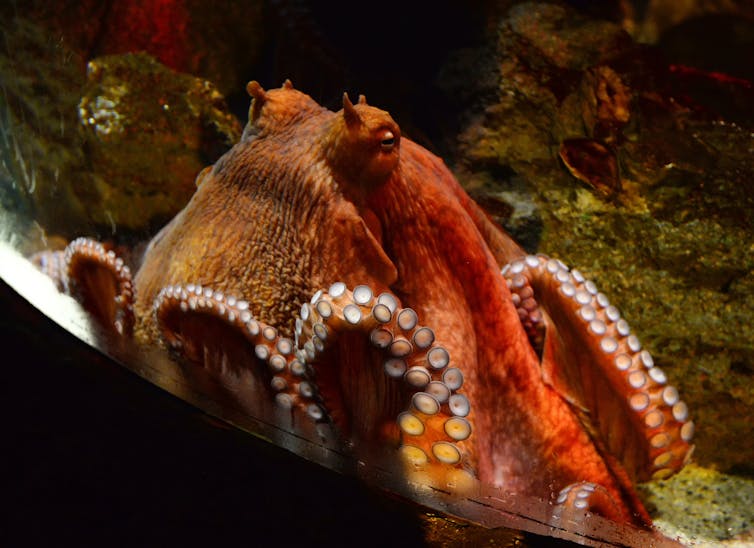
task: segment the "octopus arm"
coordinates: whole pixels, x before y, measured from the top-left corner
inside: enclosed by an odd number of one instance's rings
[[[324,418],[324,413],[318,402],[316,391],[304,365],[296,356],[294,341],[279,334],[277,329],[253,317],[247,301],[198,284],[174,284],[161,289],[154,302],[154,312],[160,335],[166,346],[183,360],[197,366],[185,370],[194,382],[202,383],[209,394],[219,395],[234,402],[246,411],[263,418],[273,409],[290,411],[291,425],[297,431],[306,432],[314,421]]]
[[[446,177],[460,204],[468,214],[474,224],[485,241],[490,251],[500,267],[515,260],[525,257],[525,251],[509,236],[505,230],[501,227],[468,195],[454,178]]]
[[[318,248],[312,253],[319,263],[315,269],[317,278],[324,284],[329,284],[338,279],[367,281],[377,289],[386,288],[394,283],[398,276],[396,267],[384,250],[380,241],[379,225],[374,215],[361,216],[350,202],[340,199],[333,199],[328,206],[327,220],[316,228],[318,234],[310,239]]]
[[[134,302],[134,292],[130,269],[114,252],[98,242],[87,238],[78,238],[70,243],[64,251],[42,252],[31,258],[37,267],[53,279],[59,289],[68,293],[78,300],[80,304],[104,326],[122,335],[131,335],[134,324],[133,306]]]
[[[420,158],[426,169],[431,171],[434,184],[448,192],[468,215],[470,219],[479,232],[500,267],[525,256],[525,252],[466,192],[445,165],[442,159],[433,155],[407,139],[403,146],[403,154],[416,158]]]
[[[567,486],[560,491],[556,500],[553,515],[561,520],[576,523],[583,522],[588,512],[592,512],[617,522],[625,520],[623,510],[607,489],[600,485],[590,482],[578,482]],[[651,525],[651,519],[640,504],[634,511],[643,526]]]
[[[463,473],[471,466],[468,443],[472,434],[471,407],[463,391],[463,373],[451,364],[449,352],[437,341],[432,328],[420,325],[418,315],[413,309],[400,307],[396,297],[387,291],[377,295],[366,285],[359,285],[350,290],[341,282],[336,282],[325,291],[321,291],[302,307],[301,323],[297,325],[296,340],[301,344],[306,362],[313,366],[324,403],[337,425],[358,440],[399,445],[403,458],[413,467],[427,467],[441,474],[452,474],[451,469]],[[353,357],[345,354],[359,348],[368,351]]]
[[[693,422],[689,420],[686,404],[680,400],[677,389],[668,383],[665,373],[655,365],[649,352],[643,350],[640,343],[618,311],[596,287],[576,270],[571,271],[558,261],[541,256],[528,256],[524,260],[515,262],[503,270],[522,318],[545,328],[541,360],[543,378],[576,408],[587,429],[610,454],[605,459],[610,462],[617,458],[633,481],[668,477],[680,469],[690,457],[692,450]]]

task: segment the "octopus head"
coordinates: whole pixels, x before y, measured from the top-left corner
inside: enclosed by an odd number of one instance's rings
[[[247,91],[252,98],[252,102],[249,111],[249,121],[243,132],[242,141],[247,140],[270,133],[282,131],[287,127],[295,126],[300,121],[320,112],[326,110],[316,103],[310,96],[295,89],[290,80],[286,80],[280,88],[265,91],[257,81],[252,81],[247,84]]]
[[[337,113],[326,130],[324,148],[327,161],[339,181],[352,187],[351,190],[360,189],[367,192],[384,182],[396,168],[399,162],[400,130],[398,126],[387,112],[367,105],[364,96],[361,96],[357,105],[352,104],[347,94],[343,95],[343,110]]]

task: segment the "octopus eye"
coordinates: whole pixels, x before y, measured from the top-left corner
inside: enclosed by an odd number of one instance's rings
[[[383,135],[380,144],[382,150],[386,152],[390,152],[395,145],[395,138],[393,133],[387,130]]]

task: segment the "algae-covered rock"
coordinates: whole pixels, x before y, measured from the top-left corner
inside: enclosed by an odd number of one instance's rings
[[[240,137],[240,125],[228,110],[220,93],[207,81],[168,69],[146,54],[128,54],[91,60],[87,75],[83,59],[39,25],[19,16],[4,30],[0,48],[0,136],[0,179],[0,199],[5,208],[23,213],[48,232],[71,238],[83,234],[111,234],[114,230],[139,231],[159,226],[181,209],[194,191],[194,179],[201,168],[212,163]]]
[[[32,22],[42,28],[52,41],[62,44],[85,63],[97,57],[135,52],[146,52],[171,69],[201,77],[213,82],[223,94],[237,93],[245,85],[249,69],[260,57],[266,28],[270,25],[265,21],[264,4],[261,0],[218,0],[211,2],[200,0],[111,0],[62,0],[54,2],[43,0],[24,0],[24,2],[0,2],[0,12],[6,28],[12,28],[16,18]]]
[[[147,54],[126,54],[95,59],[89,63],[88,80],[78,106],[79,119],[83,129],[88,161],[92,171],[91,186],[78,192],[92,208],[90,215],[98,223],[111,223],[129,228],[140,228],[148,220],[164,222],[175,214],[193,194],[195,177],[202,168],[209,164],[240,138],[240,123],[227,110],[224,99],[214,86],[205,80],[168,70]]]
[[[462,182],[477,195],[530,194],[537,207],[530,215],[541,227],[532,249],[553,255],[589,274],[619,308],[688,403],[697,428],[695,457],[701,464],[754,473],[754,420],[754,331],[754,128],[744,113],[729,117],[731,101],[725,101],[725,119],[716,108],[721,96],[754,96],[750,87],[696,71],[690,80],[684,72],[671,71],[654,49],[636,44],[617,24],[588,19],[559,4],[525,3],[513,7],[500,19],[489,55],[477,57],[487,64],[473,68],[486,74],[478,93],[486,102],[472,106],[465,116],[455,160]],[[446,71],[462,80],[468,94],[474,94],[473,78],[457,65]],[[701,79],[715,94],[695,93]],[[496,89],[490,89],[489,80],[496,76]],[[613,172],[617,183],[604,183]]]
[[[679,536],[683,542],[695,546],[749,546],[754,532],[754,480],[723,474],[714,470],[704,468],[691,464],[670,480],[653,482],[643,487],[646,503],[659,509],[655,516],[654,525],[671,538]]]

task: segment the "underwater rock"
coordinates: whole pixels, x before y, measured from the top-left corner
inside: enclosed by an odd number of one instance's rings
[[[171,71],[144,53],[107,57],[92,61],[87,77],[84,60],[62,41],[49,35],[45,28],[18,16],[0,44],[0,79],[4,98],[0,106],[0,179],[0,199],[6,208],[25,213],[47,232],[69,238],[80,232],[110,233],[117,229],[141,230],[158,225],[175,214],[193,194],[196,173],[215,160],[240,137],[240,124],[228,111],[221,93],[205,80]]]
[[[484,103],[472,104],[464,116],[455,157],[458,177],[477,195],[500,196],[507,191],[521,192],[522,183],[537,205],[530,213],[542,226],[537,250],[583,266],[583,270],[614,291],[613,299],[637,330],[658,364],[676,378],[697,419],[696,460],[704,465],[753,473],[754,424],[744,418],[754,415],[754,276],[754,131],[745,114],[728,119],[719,112],[720,94],[754,99],[750,83],[707,78],[701,71],[693,76],[720,91],[703,104],[693,90],[694,82],[662,62],[655,49],[634,43],[616,23],[592,20],[559,4],[521,3],[500,19],[488,49],[495,55],[479,55],[473,70],[487,75],[478,80],[457,63],[444,71],[458,80],[443,82],[448,90],[463,80],[467,94],[485,98]],[[617,181],[606,187],[601,181],[617,170]],[[576,162],[575,154],[591,151],[586,164]],[[496,88],[488,83],[496,76]]]
[[[689,464],[671,480],[651,483],[644,487],[648,504],[657,506],[660,511],[655,517],[655,525],[668,536],[678,538],[683,542],[696,546],[750,546],[743,541],[752,541],[754,517],[754,480],[728,475],[709,469]]]
[[[101,23],[100,35],[94,51],[96,56],[142,51],[148,52],[165,65],[177,71],[192,74],[210,81],[225,95],[243,88],[247,80],[247,70],[260,54],[264,33],[263,10],[264,2],[257,0],[221,0],[209,3],[199,0],[115,0]]]
[[[709,21],[719,17],[728,17],[742,21],[750,21],[754,15],[754,3],[731,0],[660,0],[652,0],[645,3],[642,15],[635,23],[636,29],[636,38],[642,42],[655,43],[662,40],[666,34],[690,21]],[[686,39],[687,44],[695,41]],[[705,47],[705,43],[698,46]]]
[[[162,64],[177,71],[193,74],[213,82],[224,95],[242,89],[247,80],[248,69],[260,56],[265,35],[264,2],[257,0],[220,0],[210,3],[199,0],[116,0],[105,2],[94,0],[65,0],[58,2],[47,2],[43,0],[27,0],[17,7],[13,1],[0,6],[0,13],[6,21],[22,14],[25,19],[41,27],[53,41],[62,43],[85,63],[96,57],[141,51],[151,54]]]
[[[211,163],[240,138],[240,123],[228,112],[224,99],[217,89],[207,81],[167,69],[147,54],[126,54],[95,59],[89,63],[88,80],[78,107],[89,162],[92,170],[92,186],[88,189],[86,202],[97,206],[89,208],[90,216],[99,224],[110,223],[132,229],[143,227],[145,222],[165,221],[183,207],[195,190],[194,180],[199,170]]]

